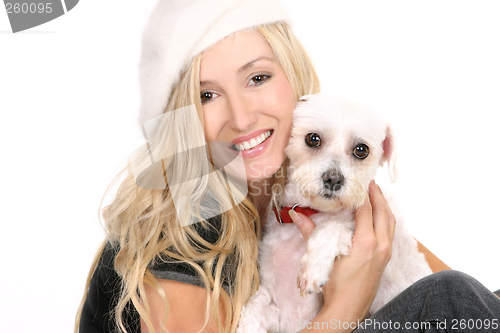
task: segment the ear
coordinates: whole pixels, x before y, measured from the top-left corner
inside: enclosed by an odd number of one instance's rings
[[[382,144],[383,152],[382,158],[380,163],[381,167],[386,161],[388,165],[388,172],[391,182],[395,182],[398,176],[398,172],[396,166],[397,155],[396,152],[393,132],[391,126],[387,124],[386,132],[386,136]]]

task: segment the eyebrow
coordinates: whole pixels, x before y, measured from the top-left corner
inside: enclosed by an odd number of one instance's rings
[[[239,68],[237,72],[239,73],[246,70],[250,68],[257,62],[262,60],[266,60],[274,62],[275,60],[274,58],[266,56],[261,56],[251,61]]]
[[[240,73],[250,68],[256,63],[263,60],[267,60],[273,62],[275,62],[275,59],[273,57],[265,56],[261,56],[249,62],[238,69],[237,72]],[[212,80],[207,80],[205,81],[200,81],[200,87],[207,85],[213,84],[216,82]]]

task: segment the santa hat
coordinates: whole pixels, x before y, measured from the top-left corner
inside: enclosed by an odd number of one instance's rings
[[[200,53],[209,48],[227,36],[241,30],[281,21],[290,24],[289,17],[279,0],[159,0],[154,8],[143,33],[139,76],[141,103],[138,121],[140,126],[150,120],[163,114],[174,86],[193,59]]]

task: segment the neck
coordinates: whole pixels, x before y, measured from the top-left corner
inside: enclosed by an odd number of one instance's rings
[[[273,178],[267,178],[262,180],[253,180],[249,182],[249,192],[254,201],[255,204],[261,218],[261,223],[263,220],[263,218],[267,210],[271,197],[271,191],[273,182]]]

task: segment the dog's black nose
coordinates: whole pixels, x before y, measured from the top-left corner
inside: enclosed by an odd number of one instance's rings
[[[328,171],[323,174],[324,189],[325,188],[334,192],[340,190],[344,183],[344,177],[343,175],[333,171]]]

